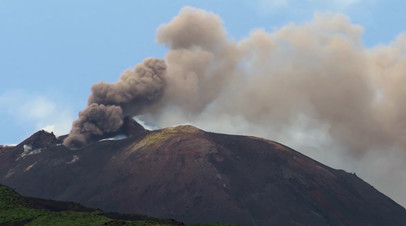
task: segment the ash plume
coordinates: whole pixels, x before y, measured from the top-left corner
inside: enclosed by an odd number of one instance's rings
[[[406,186],[405,167],[403,163],[406,158],[406,93],[402,85],[406,83],[406,36],[402,33],[391,44],[365,48],[362,41],[363,27],[351,23],[350,19],[342,14],[316,13],[311,21],[298,24],[292,23],[268,32],[263,29],[254,30],[247,37],[237,41],[229,38],[219,15],[186,6],[168,23],[158,27],[156,41],[169,48],[164,61],[156,59],[145,62],[133,71],[124,72],[119,81],[113,84],[101,83],[93,85],[89,103],[120,107],[124,115],[140,115],[162,127],[185,123],[191,123],[203,129],[220,132],[255,135],[279,141],[293,147],[318,160],[333,166],[358,171],[368,180],[387,191],[400,197],[406,202],[406,195],[398,189]],[[74,140],[81,145],[91,139],[81,133],[84,123],[75,122],[68,140]],[[377,168],[384,179],[376,178]]]
[[[161,125],[176,124],[186,120],[197,123],[215,119],[221,115],[231,118],[240,118],[240,124],[247,124],[269,129],[275,133],[283,132],[300,122],[307,127],[319,128],[324,127],[335,143],[355,157],[363,156],[366,152],[387,147],[399,147],[406,148],[403,135],[406,130],[406,115],[402,114],[406,109],[403,99],[406,98],[406,94],[400,86],[406,81],[404,62],[406,58],[405,49],[405,35],[400,35],[396,41],[388,46],[381,46],[369,49],[364,47],[362,41],[363,28],[350,22],[349,18],[340,14],[315,14],[313,21],[301,24],[292,23],[270,33],[260,29],[254,31],[247,37],[239,41],[228,38],[221,19],[215,14],[186,6],[172,21],[159,27],[157,31],[157,42],[170,48],[164,59],[167,65],[167,80],[168,86],[160,108],[151,114],[151,118]],[[179,118],[169,115],[168,112],[178,112]]]
[[[93,85],[88,104],[121,107],[123,116],[148,115],[157,123],[164,126],[188,121],[197,123],[220,116],[239,118],[242,125],[247,124],[269,129],[274,134],[286,131],[298,122],[316,129],[328,128],[328,135],[333,138],[333,142],[356,156],[361,156],[368,151],[388,147],[400,147],[406,149],[404,134],[406,130],[406,105],[403,100],[406,94],[400,86],[406,81],[404,62],[406,45],[405,36],[401,34],[391,45],[369,48],[363,47],[362,38],[363,28],[350,22],[349,18],[340,14],[315,14],[313,21],[300,24],[292,23],[268,33],[261,29],[255,30],[247,37],[239,41],[228,38],[221,18],[213,13],[185,6],[168,24],[163,24],[158,28],[156,41],[169,49],[164,60],[151,58],[136,66],[134,70],[125,71],[117,82],[111,84],[103,82]],[[167,112],[178,112],[177,117]],[[155,104],[154,108],[144,108]]]
[[[144,107],[152,104],[162,97],[166,83],[164,75],[166,70],[166,66],[164,60],[153,58],[145,59],[142,64],[137,65],[134,70],[127,70],[121,75],[119,81],[111,84],[103,82],[98,83],[92,86],[91,90],[92,92],[89,97],[88,104],[96,103],[99,104],[120,106],[123,110],[123,114],[127,116],[133,116],[140,113]]]
[[[168,86],[160,108],[144,117],[163,127],[187,122],[209,131],[254,135],[280,141],[332,166],[354,171],[377,186],[406,203],[406,194],[399,189],[406,186],[405,167],[403,163],[406,159],[406,93],[403,87],[406,82],[406,35],[400,34],[391,44],[372,47],[365,47],[362,40],[363,26],[352,24],[348,17],[342,14],[316,13],[311,21],[298,24],[292,23],[268,32],[263,29],[253,30],[249,36],[237,41],[229,38],[220,17],[212,13],[197,9],[186,7],[168,23],[160,26],[157,31],[157,42],[169,48],[165,58],[167,66],[167,80]]]
[[[117,132],[121,127],[125,116],[133,116],[141,112],[144,108],[153,104],[162,97],[166,83],[164,78],[166,66],[163,60],[152,58],[148,58],[140,64],[136,66],[134,70],[128,70],[124,72],[116,83],[107,83],[101,82],[96,84],[91,88],[92,92],[89,98],[87,107],[79,113],[79,119],[74,122],[69,135],[64,141],[64,145],[71,148],[79,148],[87,144],[90,140],[97,139],[109,134]]]
[[[123,113],[121,107],[112,105],[106,105],[93,103],[79,113],[79,119],[74,122],[71,131],[69,135],[64,141],[64,145],[73,148],[78,148],[84,145],[92,138],[97,136],[101,137],[104,133],[111,133],[117,131],[121,126],[123,122]]]

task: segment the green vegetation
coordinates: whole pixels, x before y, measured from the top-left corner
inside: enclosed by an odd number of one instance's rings
[[[60,202],[49,200],[30,198],[23,197],[8,187],[0,185],[0,225],[51,225],[55,226],[76,225],[126,225],[149,226],[159,226],[180,225],[181,223],[175,221],[163,219],[152,218],[140,215],[128,215],[109,213],[105,213],[97,209],[90,209],[76,203]],[[201,226],[227,226],[224,224],[198,224]],[[59,209],[64,209],[63,211],[51,210],[52,208]],[[139,220],[122,220],[130,218],[133,219],[137,218]],[[115,215],[114,219],[107,216]]]
[[[21,196],[6,186],[0,185],[0,225],[77,225],[173,225],[172,223],[164,222],[169,220],[164,220],[142,217],[146,220],[124,220],[114,219],[104,216],[102,211],[98,210],[83,212],[75,211],[82,208],[82,206],[78,204],[74,205],[70,204],[71,210],[55,211],[47,210],[35,207],[35,199],[29,199]],[[50,201],[54,205],[59,202]],[[38,199],[43,203],[47,201]]]

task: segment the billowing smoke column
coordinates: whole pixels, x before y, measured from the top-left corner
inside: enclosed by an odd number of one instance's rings
[[[112,105],[106,105],[93,103],[79,113],[79,119],[74,122],[70,133],[68,137],[64,140],[64,144],[69,147],[73,148],[77,148],[81,147],[94,137],[100,137],[107,133],[111,133],[117,131],[121,126],[123,122],[123,112],[121,107]]]
[[[406,149],[406,103],[406,90],[402,87],[406,82],[406,38],[402,34],[392,44],[368,49],[363,46],[361,37],[363,30],[361,26],[351,24],[346,16],[339,14],[315,14],[313,21],[301,24],[292,23],[270,33],[260,30],[253,31],[250,36],[237,42],[229,38],[220,18],[215,14],[186,6],[171,22],[160,26],[157,31],[157,42],[169,48],[164,60],[150,58],[136,66],[134,71],[128,70],[121,75],[120,80],[112,84],[101,82],[93,86],[87,109],[80,113],[80,119],[75,122],[71,133],[65,143],[69,146],[78,143],[84,143],[93,136],[113,132],[119,127],[124,116],[132,116],[144,113],[161,126],[171,125],[187,121],[197,124],[209,123],[220,116],[228,120],[233,127],[250,128],[266,128],[272,136],[296,129],[300,126],[310,131],[319,130],[330,137],[332,142],[359,157],[369,151],[388,147]],[[153,108],[144,108],[155,104]]]
[[[91,140],[102,137],[107,134],[111,134],[118,131],[122,126],[124,116],[133,116],[141,112],[146,107],[151,105],[159,100],[162,96],[166,85],[165,78],[166,65],[163,60],[150,58],[135,67],[134,71],[130,70],[126,71],[121,75],[120,80],[112,84],[101,82],[92,86],[92,93],[88,101],[89,106],[79,113],[79,119],[74,122],[70,134],[64,141],[64,145],[71,148],[80,148]]]
[[[117,82],[112,84],[101,82],[94,85],[91,89],[92,93],[89,98],[88,103],[89,105],[94,103],[99,104],[121,106],[124,115],[133,116],[140,113],[143,109],[145,107],[154,103],[162,97],[166,85],[165,76],[166,66],[164,60],[153,58],[145,59],[142,64],[136,66],[134,71],[130,70],[125,71]]]
[[[365,48],[362,40],[363,28],[350,22],[349,18],[342,14],[316,13],[312,21],[299,24],[292,23],[269,32],[259,29],[252,32],[249,36],[238,41],[229,38],[220,18],[216,15],[202,10],[186,7],[170,22],[159,27],[157,31],[157,42],[166,46],[169,50],[165,57],[168,86],[158,111],[152,113],[143,120],[150,120],[163,127],[188,122],[203,129],[220,132],[255,135],[281,141],[315,158],[332,166],[355,172],[406,205],[406,193],[402,190],[406,185],[406,107],[406,35],[401,33],[391,44]]]
[[[339,14],[324,14],[316,13],[312,21],[300,24],[291,23],[269,33],[260,29],[254,31],[247,37],[239,41],[229,39],[220,19],[217,15],[202,10],[186,7],[171,21],[157,29],[157,42],[164,45],[169,49],[164,61],[156,59],[148,59],[133,71],[124,72],[119,81],[113,84],[100,83],[93,86],[88,108],[80,113],[80,119],[74,123],[72,131],[64,143],[71,147],[80,146],[103,133],[110,133],[120,127],[124,115],[143,114],[144,120],[150,120],[163,127],[187,122],[212,131],[255,135],[277,140],[294,147],[317,159],[334,166],[355,170],[377,185],[394,184],[385,188],[387,192],[401,197],[406,205],[406,193],[392,188],[406,187],[405,163],[406,143],[406,56],[406,35],[400,35],[392,43],[371,48],[364,47],[362,41],[363,28],[350,22],[347,16]],[[153,108],[144,108],[156,102]]]
[[[217,15],[202,10],[186,7],[169,23],[160,26],[157,31],[157,42],[170,48],[166,56],[168,86],[159,110],[151,113],[151,119],[162,126],[171,125],[187,121],[204,126],[216,124],[215,128],[233,127],[230,132],[239,128],[255,128],[268,130],[267,137],[276,138],[293,130],[298,131],[300,127],[308,132],[318,130],[327,135],[334,144],[356,156],[362,156],[368,151],[398,146],[406,150],[406,118],[405,89],[400,87],[406,82],[406,40],[404,35],[400,35],[396,41],[388,46],[384,46],[368,49],[363,46],[362,39],[363,28],[358,25],[353,25],[346,16],[339,14],[315,14],[313,21],[301,24],[292,23],[270,33],[260,30],[253,31],[250,36],[237,42],[228,38],[221,20]],[[225,121],[217,120],[221,116]]]

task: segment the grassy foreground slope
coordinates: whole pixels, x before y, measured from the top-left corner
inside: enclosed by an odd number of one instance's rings
[[[14,191],[6,186],[0,185],[0,225],[182,225],[182,223],[171,220],[151,218],[140,215],[128,215],[113,213],[105,213],[96,209],[87,208],[79,204],[70,202],[63,202],[48,200],[24,197]]]

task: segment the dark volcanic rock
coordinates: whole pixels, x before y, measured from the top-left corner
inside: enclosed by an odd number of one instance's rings
[[[232,223],[244,225],[406,225],[406,210],[402,207],[354,175],[327,167],[281,144],[260,138],[209,133],[190,126],[181,126],[157,131],[146,131],[140,132],[125,140],[96,142],[78,150],[71,150],[63,146],[49,148],[36,155],[31,155],[20,158],[10,157],[14,151],[5,151],[0,154],[0,176],[2,183],[10,186],[24,195],[62,200],[79,202],[87,206],[100,208],[107,211],[137,213],[157,217],[172,218],[189,223],[216,222]]]
[[[89,141],[87,145],[92,144],[103,139],[110,138],[114,137],[118,135],[124,135],[128,137],[134,136],[141,133],[145,133],[147,130],[141,125],[132,118],[128,116],[127,116],[123,118],[123,123],[119,130],[115,131],[117,132],[103,134],[102,136],[97,136],[93,137],[93,139]],[[57,142],[61,144],[63,143],[64,139],[68,137],[68,135],[63,135],[59,137]]]
[[[123,121],[123,125],[121,127],[120,132],[124,134],[128,137],[130,137],[139,133],[145,132],[145,131],[144,127],[137,122],[135,120],[128,116],[126,116]]]
[[[143,129],[145,128],[137,122],[132,118],[128,116],[127,116],[123,118],[123,123],[119,130],[115,132],[111,133],[107,133],[102,136],[98,137],[94,137],[94,139],[88,143],[90,144],[96,142],[103,139],[114,137],[118,135],[126,135],[127,137],[131,137],[136,135],[139,134],[144,133],[148,130]]]
[[[19,144],[18,146],[24,145],[28,145],[33,149],[46,148],[52,146],[50,145],[55,145],[58,141],[54,133],[50,133],[43,130],[40,130],[32,135],[28,138]]]

